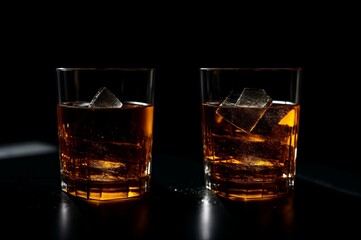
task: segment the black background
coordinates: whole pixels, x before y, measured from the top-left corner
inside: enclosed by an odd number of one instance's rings
[[[303,72],[299,153],[299,161],[312,162],[352,172],[358,173],[355,163],[356,143],[358,128],[357,108],[352,107],[353,102],[357,101],[356,83],[359,77],[354,61],[357,56],[353,43],[352,21],[340,22],[338,17],[315,14],[311,17],[304,12],[294,16],[292,11],[285,16],[276,18],[271,14],[263,19],[253,18],[239,18],[245,10],[227,21],[219,22],[220,17],[216,12],[194,22],[187,19],[188,14],[180,9],[173,17],[173,10],[167,10],[164,16],[157,16],[150,11],[147,15],[121,16],[128,10],[122,9],[117,13],[111,13],[108,21],[102,21],[102,16],[89,12],[85,18],[78,17],[76,22],[69,19],[67,13],[55,13],[55,7],[44,11],[34,11],[21,15],[27,10],[22,10],[12,17],[11,24],[4,24],[2,29],[0,103],[1,108],[0,129],[0,144],[5,144],[30,140],[39,140],[57,144],[56,113],[56,67],[156,67],[156,84],[154,142],[154,155],[171,154],[185,157],[194,161],[202,161],[200,118],[200,110],[199,67],[303,67]],[[203,9],[198,9],[193,12],[197,14]],[[77,14],[72,11],[72,17]],[[101,12],[106,16],[108,12]]]

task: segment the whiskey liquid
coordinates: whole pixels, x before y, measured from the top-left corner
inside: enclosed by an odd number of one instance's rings
[[[136,102],[123,103],[122,108],[91,108],[88,103],[65,103],[57,105],[61,180],[62,191],[86,199],[105,200],[139,198],[149,191],[150,184],[151,162],[152,156],[153,116],[154,106]]]
[[[300,106],[286,102],[274,101],[257,123],[251,132],[247,132],[238,127],[215,112],[221,103],[219,102],[206,102],[202,104],[203,138],[203,142],[205,173],[206,186],[220,196],[231,199],[238,200],[258,200],[274,198],[285,196],[292,191],[294,186],[296,155],[299,120]],[[229,111],[228,115],[235,114],[239,119],[236,121],[249,121],[246,115],[236,114],[242,112],[259,111],[259,109],[243,109],[239,107],[230,106],[221,110],[223,113]]]

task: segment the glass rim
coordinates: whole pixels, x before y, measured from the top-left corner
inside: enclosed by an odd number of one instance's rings
[[[283,70],[296,71],[300,71],[304,69],[301,67],[243,67],[236,67],[232,68],[224,67],[201,67],[200,70],[203,71],[222,70],[228,70],[233,71],[231,70],[238,71],[245,70],[264,71],[271,71],[269,70],[276,71]]]
[[[125,68],[119,67],[106,67],[100,68],[92,67],[94,68],[86,67],[58,67],[57,66],[56,71],[60,71],[64,72],[69,71],[154,71],[155,69],[155,68],[137,67],[123,67]]]

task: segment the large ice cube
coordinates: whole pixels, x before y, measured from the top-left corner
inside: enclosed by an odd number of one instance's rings
[[[241,94],[232,91],[216,110],[216,113],[223,117],[224,119],[232,124],[238,128],[246,132],[251,132],[263,115],[272,102],[272,98],[268,96],[264,89],[244,88]]]
[[[253,130],[253,133],[264,135],[270,135],[276,137],[280,139],[283,137],[288,136],[292,126],[289,125],[289,118],[293,119],[294,110],[293,109],[293,105],[289,104],[286,104],[286,102],[277,101],[273,101],[273,105],[266,111]]]
[[[112,92],[105,87],[101,87],[93,98],[89,105],[89,107],[100,108],[110,108],[108,107],[114,108],[118,108],[122,107],[123,104],[120,101]]]

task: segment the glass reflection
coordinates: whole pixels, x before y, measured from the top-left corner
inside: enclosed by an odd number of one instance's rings
[[[212,235],[212,229],[214,229],[214,217],[212,214],[212,210],[215,206],[216,200],[215,202],[214,197],[210,191],[206,190],[205,189],[202,199],[201,199],[198,217],[199,225],[199,238],[202,239],[211,239]]]

